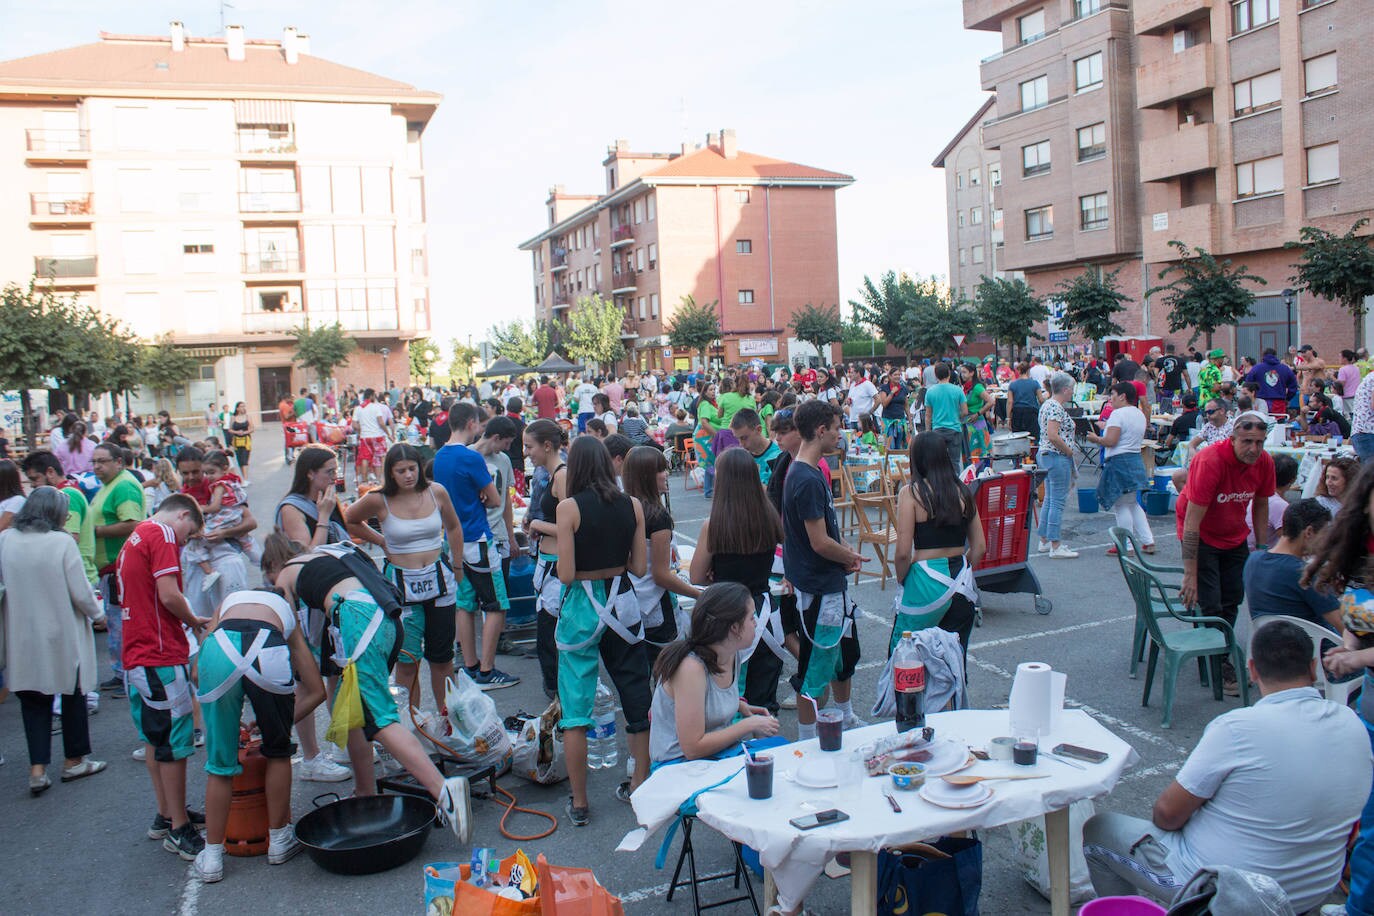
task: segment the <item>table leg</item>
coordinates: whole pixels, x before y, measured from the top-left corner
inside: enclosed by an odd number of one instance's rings
[[[763,892],[764,902],[764,911],[767,912],[777,905],[777,890],[773,874],[771,870],[765,870],[764,877],[764,888]]]
[[[1069,808],[1047,812],[1044,816],[1045,823],[1050,885],[1051,916],[1070,916],[1070,860],[1069,837]]]
[[[877,912],[877,854],[870,851],[853,851],[849,852],[851,872],[851,914],[868,914]]]

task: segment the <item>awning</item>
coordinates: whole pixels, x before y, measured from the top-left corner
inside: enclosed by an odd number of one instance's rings
[[[293,104],[292,100],[276,99],[236,99],[235,104],[236,123],[241,125],[248,124],[256,125],[271,124],[293,124]]]

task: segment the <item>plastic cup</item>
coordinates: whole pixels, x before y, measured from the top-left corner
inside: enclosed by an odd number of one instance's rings
[[[745,766],[749,798],[760,800],[772,798],[774,765],[773,757],[769,754],[756,754],[746,757]]]
[[[818,741],[821,750],[832,752],[841,750],[843,741],[843,714],[837,710],[822,710],[818,713],[816,724]]]

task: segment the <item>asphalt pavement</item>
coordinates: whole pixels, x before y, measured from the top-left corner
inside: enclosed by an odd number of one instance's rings
[[[466,860],[469,853],[446,831],[434,831],[421,855],[407,866],[373,876],[341,877],[322,871],[304,854],[277,868],[264,860],[227,858],[223,883],[202,886],[185,863],[143,836],[155,811],[144,765],[129,758],[137,743],[126,700],[105,694],[90,727],[96,757],[110,762],[105,774],[70,784],[59,784],[35,800],[27,793],[27,762],[18,704],[13,698],[0,705],[0,817],[7,853],[0,862],[1,912],[122,914],[355,913],[420,913],[423,903],[421,867],[425,862]],[[1138,750],[1141,761],[1098,806],[1145,817],[1212,717],[1238,706],[1239,699],[1216,702],[1191,670],[1181,675],[1171,730],[1160,728],[1160,684],[1148,709],[1141,706],[1142,681],[1127,678],[1134,612],[1116,560],[1105,555],[1111,514],[1082,515],[1071,497],[1065,516],[1065,540],[1082,554],[1074,560],[1030,559],[1054,610],[1037,615],[1031,595],[985,595],[970,654],[969,693],[974,708],[1006,704],[1013,672],[1020,661],[1045,661],[1068,675],[1067,702],[1090,713]],[[509,776],[500,781],[524,805],[559,815],[559,827],[547,838],[516,843],[498,832],[504,807],[488,800],[474,800],[475,840],[508,856],[516,847],[560,865],[590,867],[632,914],[678,913],[691,906],[679,892],[671,903],[664,900],[671,871],[653,869],[658,836],[636,853],[614,852],[622,836],[635,825],[631,810],[613,796],[624,770],[598,770],[591,774],[592,823],[576,829],[562,815],[567,786],[539,787]],[[1012,861],[1008,830],[986,830],[982,909],[987,914],[1049,913],[1049,903],[1024,881]],[[854,591],[862,612],[859,625],[864,654],[854,691],[856,712],[871,704],[890,626],[896,583],[867,580]],[[276,427],[258,432],[250,473],[249,503],[264,521],[290,483]],[[545,707],[535,659],[502,655],[497,666],[524,679],[518,686],[492,693],[502,716],[522,710],[535,714]],[[710,505],[698,490],[683,491],[681,477],[674,477],[671,499],[680,538],[692,544]],[[806,903],[819,914],[848,912],[849,880],[821,878]],[[715,870],[728,866],[730,845],[705,828],[695,834],[699,867]],[[1153,518],[1161,562],[1179,562],[1179,549],[1171,517]],[[351,786],[295,781],[292,811],[300,818],[318,794]],[[205,786],[202,751],[190,761],[188,797],[199,807]],[[505,824],[512,834],[543,832],[548,823],[513,813]],[[782,712],[783,732],[795,736],[795,712]],[[103,635],[97,639],[103,677],[108,676]],[[60,736],[54,736],[54,756],[60,761]],[[744,904],[720,912],[749,912]]]

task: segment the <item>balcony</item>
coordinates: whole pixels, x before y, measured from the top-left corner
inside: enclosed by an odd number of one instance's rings
[[[306,313],[302,310],[278,310],[274,311],[264,310],[245,311],[242,316],[243,332],[249,334],[269,334],[284,335],[303,323]]]
[[[629,224],[624,224],[612,228],[612,242],[610,247],[614,249],[628,245],[633,244],[633,227]]]
[[[1140,148],[1140,178],[1142,182],[1164,181],[1181,176],[1215,168],[1216,136],[1216,125],[1211,123],[1181,125],[1177,131],[1142,141]]]
[[[567,270],[567,252],[564,250],[556,250],[551,254],[550,261],[550,272],[554,273]]]
[[[268,213],[272,214],[299,213],[301,209],[301,199],[298,191],[270,191],[260,192],[246,191],[239,193],[239,208],[241,213]]]
[[[291,251],[263,251],[259,252],[244,252],[242,256],[243,274],[271,274],[296,273],[301,271],[301,260],[299,252]]]
[[[377,331],[396,331],[400,329],[398,310],[394,307],[388,308],[383,306],[374,308],[352,310],[322,311],[311,308],[309,313],[312,323],[318,322],[327,325],[338,322],[344,330],[356,332]]]
[[[1162,32],[1180,23],[1199,18],[1210,13],[1214,0],[1134,0],[1134,31],[1139,35]]]
[[[30,193],[32,223],[53,223],[57,224],[88,223],[92,220],[93,206],[93,195],[89,193]]]
[[[85,160],[89,158],[90,151],[88,131],[76,129],[34,129],[26,131],[26,159],[33,161],[54,161]]]
[[[562,309],[568,309],[571,305],[570,294],[566,291],[556,291],[553,296],[553,303],[552,308],[556,311]]]
[[[640,336],[635,324],[633,316],[627,312],[622,323],[622,329],[620,335],[620,340],[637,340]]]
[[[1000,31],[1002,19],[1018,9],[1030,5],[1024,0],[964,0],[963,5],[964,28],[969,30]]]
[[[633,269],[628,268],[622,271],[615,271],[612,275],[612,287],[611,291],[613,295],[631,292],[637,289],[635,277],[637,272]]]
[[[294,132],[288,124],[277,127],[269,128],[258,127],[252,128],[240,128],[237,132],[237,148],[241,159],[248,159],[266,161],[282,161],[294,158],[297,152]]]
[[[1217,204],[1207,203],[1142,216],[1143,258],[1148,263],[1159,263],[1177,260],[1177,251],[1167,245],[1176,239],[1191,247],[1201,247],[1211,251],[1216,251],[1218,235]]]
[[[1179,100],[1211,92],[1215,85],[1214,46],[1210,43],[1198,45],[1150,64],[1137,68],[1137,104],[1139,108],[1161,108]]]
[[[35,256],[34,261],[34,272],[41,279],[64,279],[87,278],[94,279],[97,275],[97,258],[94,254],[86,256]]]

